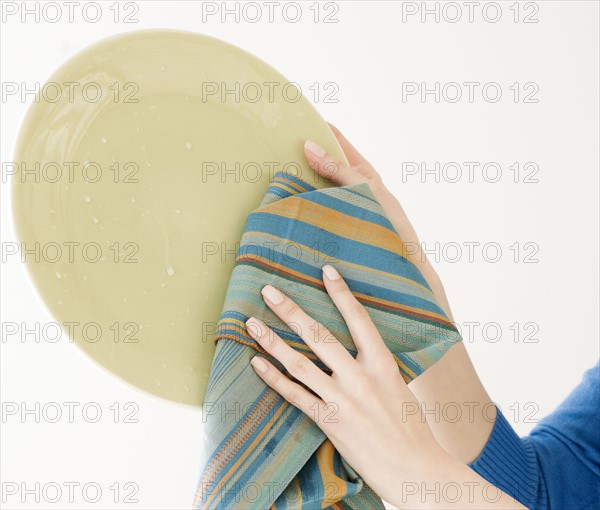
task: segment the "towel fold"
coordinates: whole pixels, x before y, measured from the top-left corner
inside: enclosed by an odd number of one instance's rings
[[[343,277],[354,295],[364,305],[386,344],[394,355],[403,378],[409,382],[435,363],[455,343],[461,340],[459,332],[438,304],[428,284],[367,184],[317,189],[298,177],[278,171],[258,208],[248,216],[215,335],[216,348],[204,405],[204,428],[205,462],[194,501],[194,508],[211,509],[384,509],[383,502],[343,459],[313,420],[268,387],[254,372],[248,361],[258,352],[267,353],[246,333],[245,322],[251,315],[261,319],[292,347],[311,359],[323,370],[330,372],[292,328],[283,323],[264,303],[260,291],[264,285],[270,284],[281,290],[317,321],[327,327],[354,357],[357,352],[345,322],[323,287],[321,267],[326,264],[333,265]],[[281,364],[268,355],[269,360],[285,372]]]

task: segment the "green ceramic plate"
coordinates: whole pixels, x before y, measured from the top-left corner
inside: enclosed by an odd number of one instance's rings
[[[19,134],[14,161],[19,165],[13,178],[13,207],[16,229],[30,275],[48,309],[72,340],[98,363],[123,380],[149,393],[169,400],[197,406],[202,404],[214,350],[212,332],[219,316],[234,259],[234,254],[248,213],[259,204],[275,170],[284,169],[296,173],[317,187],[328,186],[307,166],[301,149],[306,138],[315,140],[340,159],[345,159],[329,128],[310,103],[283,76],[261,60],[220,40],[194,33],[168,30],[136,31],[103,40],[70,59],[48,81],[29,110]]]

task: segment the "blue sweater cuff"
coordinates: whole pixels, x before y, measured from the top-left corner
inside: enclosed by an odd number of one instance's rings
[[[496,407],[497,413],[496,421],[491,434],[482,452],[469,466],[472,469],[489,482],[517,500],[528,508],[535,508],[540,480],[536,454],[532,446],[528,441],[524,441],[519,437],[503,415],[500,409]]]

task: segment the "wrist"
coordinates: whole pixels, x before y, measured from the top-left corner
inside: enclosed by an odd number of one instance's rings
[[[436,444],[435,447],[419,449],[419,457],[408,461],[405,457],[400,456],[400,462],[384,468],[375,482],[367,481],[371,486],[382,498],[400,509],[416,509],[441,508],[445,506],[440,504],[444,498],[444,492],[448,490],[448,484],[464,475],[463,468],[470,469],[453,458]]]
[[[461,509],[501,509],[527,510],[522,504],[487,481],[466,465],[447,455],[438,460],[437,464],[431,465],[429,470],[419,473],[414,473],[411,478],[407,478],[400,482],[396,482],[396,489],[388,501],[399,509]]]

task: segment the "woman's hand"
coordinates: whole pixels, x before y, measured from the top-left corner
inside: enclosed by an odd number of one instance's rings
[[[466,464],[475,460],[487,442],[496,419],[496,408],[479,379],[462,341],[449,349],[442,359],[410,383],[409,387],[416,398],[429,410],[435,410],[460,407],[461,411],[459,419],[446,420],[444,414],[438,412],[429,423],[432,432],[439,444],[453,457]],[[419,268],[433,292],[439,305],[450,319],[454,321],[442,282],[427,258],[417,235],[400,203],[386,187],[381,177],[373,167],[333,125],[329,124],[345,154],[349,165],[339,162],[314,142],[305,142],[304,153],[311,167],[321,176],[341,186],[367,183],[412,256],[412,262]]]
[[[415,230],[409,220],[400,203],[384,184],[381,177],[375,169],[342,134],[335,126],[329,124],[350,165],[343,164],[325,152],[323,148],[311,141],[306,142],[304,149],[305,156],[313,170],[326,179],[341,186],[367,183],[412,256],[412,261],[420,270],[430,286],[440,306],[452,321],[452,313],[441,280],[426,256]]]
[[[324,283],[329,295],[344,318],[358,351],[356,359],[340,344],[328,330],[313,320],[296,304],[272,286],[263,287],[262,295],[270,309],[285,323],[291,326],[306,343],[333,372],[330,377],[309,359],[289,346],[260,320],[251,317],[246,323],[249,334],[272,356],[282,363],[292,376],[315,392],[316,396],[284,375],[266,359],[256,356],[251,362],[260,377],[271,387],[313,419],[353,468],[360,473],[378,494],[385,498],[392,496],[389,492],[390,473],[398,480],[409,474],[411,466],[436,462],[444,453],[435,440],[429,428],[420,415],[418,402],[411,393],[401,375],[394,357],[384,343],[366,310],[355,298],[344,281],[332,266],[324,266]],[[411,406],[412,414],[406,413],[406,405]]]
[[[323,279],[326,290],[347,324],[358,353],[355,359],[336,339],[332,333],[309,316],[295,303],[277,289],[269,285],[262,289],[263,298],[270,309],[296,332],[331,371],[329,375],[316,366],[311,360],[288,345],[263,322],[251,317],[246,323],[248,332],[269,355],[280,361],[290,375],[314,393],[289,378],[263,357],[256,356],[250,361],[257,374],[272,388],[314,420],[346,460],[381,497],[401,508],[441,508],[446,506],[485,508],[488,503],[482,487],[490,485],[463,464],[453,459],[440,447],[421,413],[419,403],[403,380],[394,357],[384,343],[366,309],[359,303],[334,267],[328,265],[323,267]],[[452,501],[445,500],[441,484],[451,483],[463,490],[459,498],[452,492]],[[523,508],[508,496],[497,491],[502,496],[495,508]],[[437,483],[439,496],[432,495],[431,490]],[[429,496],[425,497],[425,487],[429,488]]]

